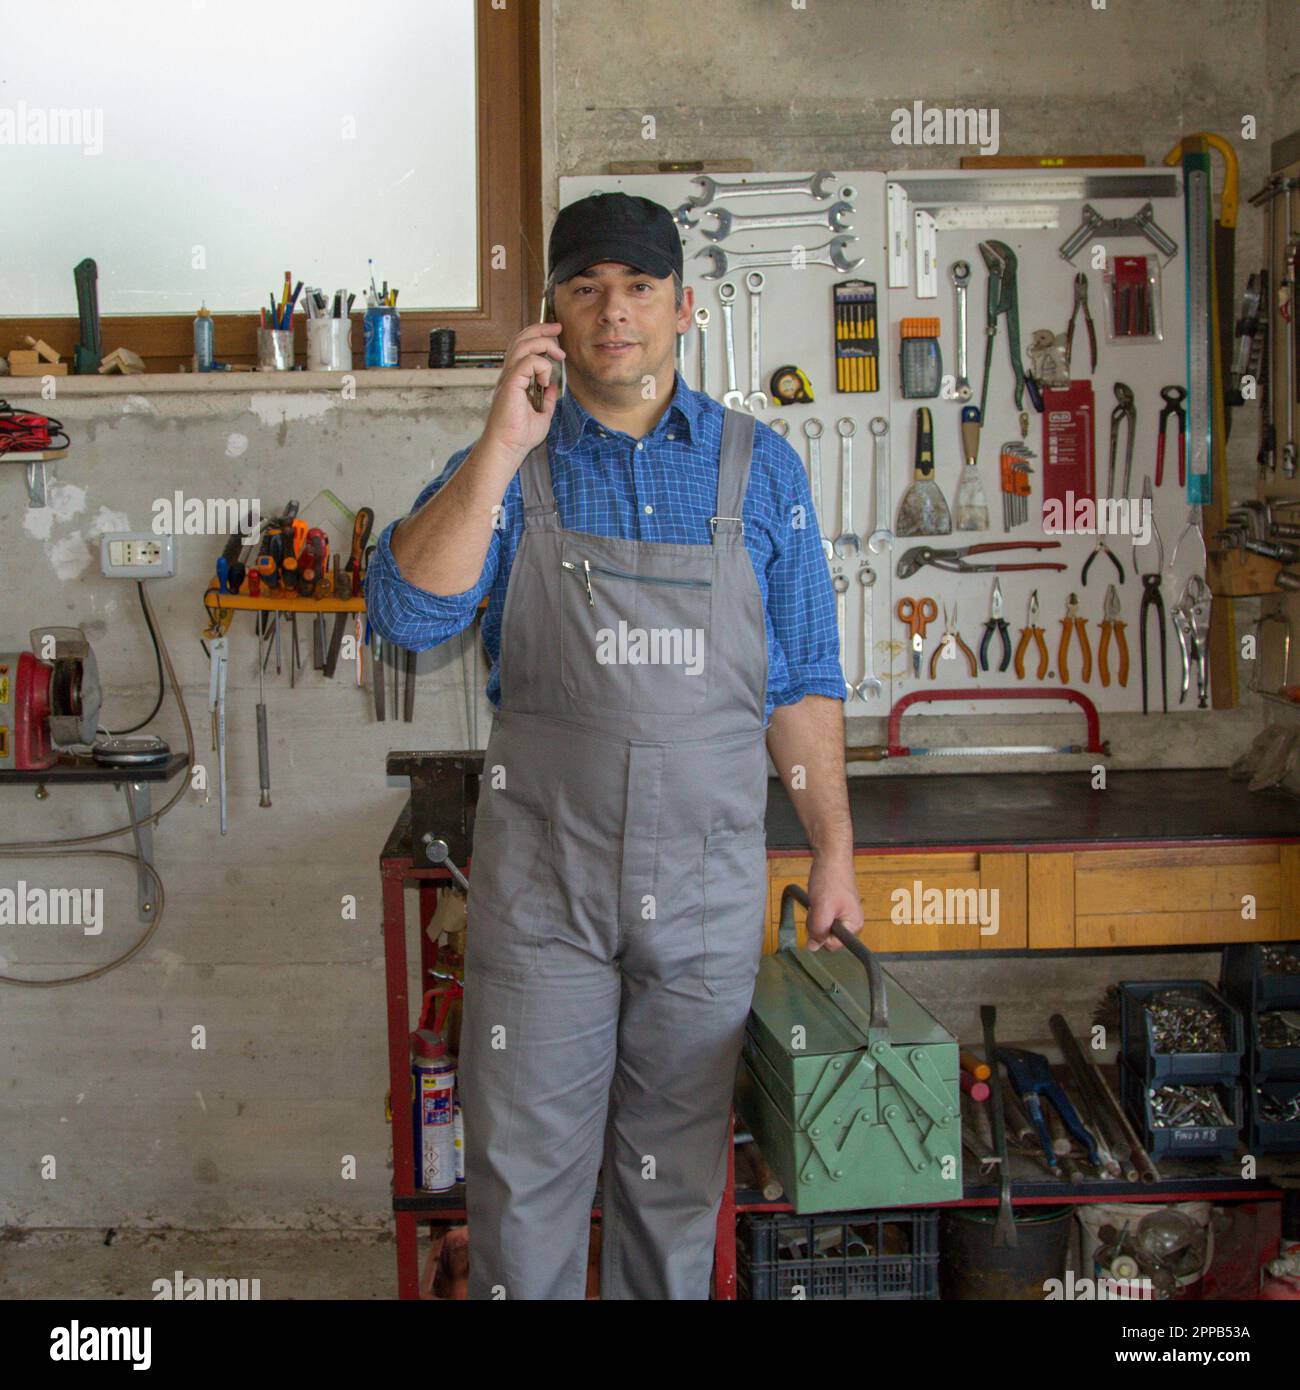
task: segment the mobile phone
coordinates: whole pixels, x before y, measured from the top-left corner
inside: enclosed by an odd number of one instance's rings
[[[528,397],[533,408],[536,412],[541,413],[544,409],[543,397],[545,389],[538,374],[534,374],[532,381],[527,390]],[[543,323],[552,321],[547,312],[547,305],[544,297],[538,320]]]

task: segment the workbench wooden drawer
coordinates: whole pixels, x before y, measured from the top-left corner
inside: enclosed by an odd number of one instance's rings
[[[1100,948],[1151,945],[1186,945],[1288,938],[1295,933],[1300,902],[1300,848],[1287,845],[1247,844],[1198,847],[1108,850],[1029,856],[1029,945],[1036,947]]]
[[[857,855],[855,862],[857,882],[865,917],[862,938],[875,951],[928,951],[1023,947],[1027,939],[1026,855],[967,852],[939,852],[889,855]],[[812,859],[804,857],[770,858],[767,951],[775,950],[781,894],[788,883],[806,886]],[[803,909],[795,907],[800,944],[805,941]]]

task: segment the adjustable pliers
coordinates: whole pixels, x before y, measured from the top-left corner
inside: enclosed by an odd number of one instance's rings
[[[1062,620],[1062,631],[1058,653],[1058,669],[1062,683],[1069,685],[1068,655],[1072,630],[1077,633],[1081,649],[1082,668],[1081,681],[1086,684],[1091,679],[1092,657],[1084,619],[1079,615],[1077,594],[1071,593],[1066,606],[1066,615]]]
[[[1101,1161],[1095,1140],[1080,1119],[1072,1104],[1052,1075],[1045,1055],[1015,1048],[997,1048],[996,1058],[1005,1066],[1010,1080],[1036,1127],[1047,1165],[1054,1174],[1059,1169],[1059,1162],[1044,1120],[1041,1101],[1044,1097],[1052,1103],[1066,1128],[1088,1153],[1088,1163],[1100,1167]]]
[[[990,610],[990,618],[986,623],[979,649],[979,663],[982,670],[989,671],[988,653],[991,640],[995,630],[1000,634],[1002,647],[1002,657],[998,667],[999,672],[1005,672],[1011,663],[1012,653],[1008,625],[1003,614],[1003,598],[999,580],[995,580],[992,591]]]
[[[1061,547],[1059,541],[1009,541],[1005,542],[986,542],[956,549],[939,550],[929,546],[912,547],[901,555],[896,564],[896,576],[902,580],[911,577],[923,566],[931,566],[950,573],[1002,572],[1028,570],[1064,570],[1069,567],[1063,563],[1043,561],[1015,563],[970,564],[965,558],[972,555],[1023,549],[1043,550]]]
[[[1038,626],[1036,622],[1039,610],[1037,589],[1031,593],[1028,605],[1028,625],[1023,629],[1015,654],[1014,663],[1017,676],[1022,681],[1025,677],[1024,658],[1031,640],[1035,643],[1038,653],[1038,664],[1036,677],[1040,682],[1047,677],[1049,662],[1049,655],[1042,627]]]

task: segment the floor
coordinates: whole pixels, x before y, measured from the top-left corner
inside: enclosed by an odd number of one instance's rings
[[[247,1297],[256,1289],[261,1299],[391,1299],[396,1291],[395,1244],[391,1230],[343,1234],[333,1233],[258,1231],[199,1233],[170,1230],[119,1233],[100,1230],[24,1231],[0,1229],[0,1301],[62,1298],[149,1300],[159,1296],[153,1282],[164,1279],[174,1286],[178,1270],[182,1279],[244,1280]]]

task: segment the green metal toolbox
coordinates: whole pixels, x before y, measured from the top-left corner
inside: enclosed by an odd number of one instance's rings
[[[803,889],[789,884],[782,895],[778,952],[762,958],[738,1070],[735,1104],[797,1213],[920,1205],[962,1197],[958,1044],[936,1019],[880,968],[870,951],[838,922],[833,930],[848,949],[839,951],[797,949],[792,904],[809,902]]]

